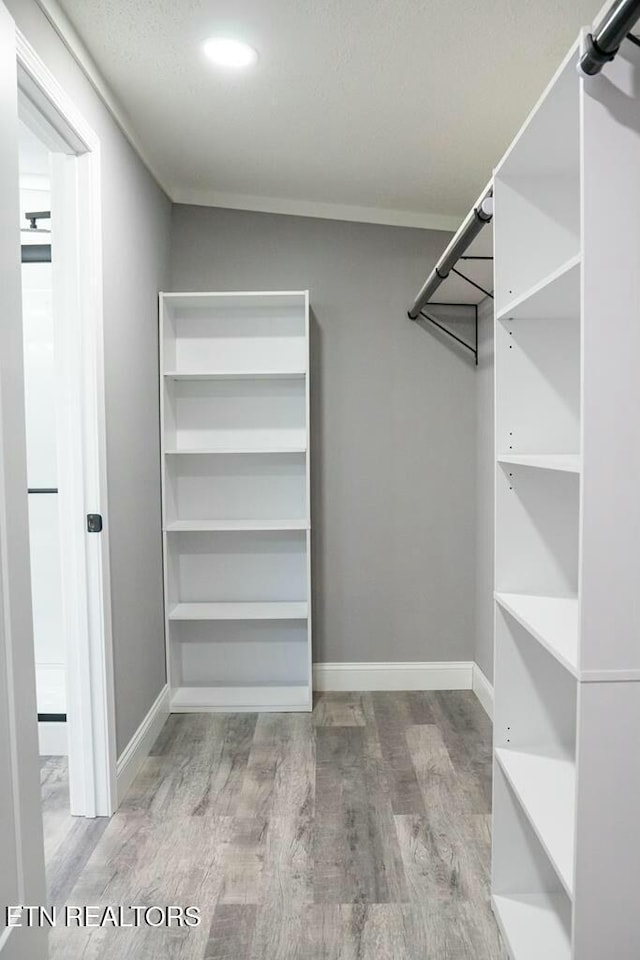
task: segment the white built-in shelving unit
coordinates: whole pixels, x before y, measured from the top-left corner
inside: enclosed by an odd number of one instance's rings
[[[496,390],[496,588],[493,903],[512,960],[636,960],[640,955],[640,829],[640,407],[640,49],[628,42],[600,76],[584,81],[576,73],[580,38],[494,174]]]
[[[165,293],[160,295],[161,407],[166,640],[171,706],[174,711],[257,710],[302,711],[311,709],[310,475],[309,466],[309,310],[307,291],[268,293]]]

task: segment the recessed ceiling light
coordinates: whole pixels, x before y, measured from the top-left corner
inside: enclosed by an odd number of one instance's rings
[[[257,51],[247,43],[230,38],[214,37],[206,41],[204,45],[204,50],[209,59],[215,64],[219,66],[234,68],[240,68],[249,66],[255,63],[259,57]]]

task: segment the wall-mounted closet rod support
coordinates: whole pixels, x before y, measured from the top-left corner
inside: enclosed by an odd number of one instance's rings
[[[451,270],[486,224],[492,220],[493,212],[492,185],[490,184],[485,190],[462,224],[422,287],[408,313],[410,319],[415,320],[443,281],[448,277]]]
[[[493,293],[487,290],[475,281],[470,278],[463,273],[455,267],[451,267],[452,272],[489,298],[493,299]]]
[[[601,20],[592,33],[587,35],[585,51],[579,61],[577,70],[584,76],[593,76],[599,73],[606,63],[614,59],[623,41],[631,29],[640,17],[640,0],[618,0],[606,12]]]
[[[456,305],[474,308],[474,317],[475,343],[471,344],[456,334],[443,324],[423,309],[420,312],[417,319],[421,318],[436,327],[449,337],[456,341],[472,353],[474,357],[476,366],[478,365],[478,308],[476,304],[460,304]],[[451,306],[449,303],[445,306]]]
[[[25,213],[25,219],[29,221],[29,229],[33,230],[37,230],[39,220],[51,220],[51,211],[34,211]]]

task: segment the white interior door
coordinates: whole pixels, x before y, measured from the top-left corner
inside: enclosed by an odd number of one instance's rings
[[[24,926],[8,926],[5,906],[45,904],[45,876],[40,798],[30,580],[24,399],[18,183],[16,41],[14,24],[4,5],[0,1],[0,207],[0,433],[0,906],[0,957],[4,960],[44,960],[47,952],[45,931]]]

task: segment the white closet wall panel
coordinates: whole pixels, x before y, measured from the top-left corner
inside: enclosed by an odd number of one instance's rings
[[[637,363],[640,349],[640,199],[638,172],[640,164],[640,49],[626,42],[619,56],[597,82],[583,85],[584,141],[583,192],[584,223],[583,332],[584,341],[583,372],[583,463],[583,562],[582,566],[583,628],[580,665],[584,671],[635,670],[635,679],[640,679],[640,602],[637,595],[640,578],[640,432],[638,428],[640,405],[640,380]]]
[[[304,450],[306,443],[305,382],[301,380],[273,378],[244,378],[224,380],[167,380],[167,405],[173,412],[168,425],[167,442],[170,449],[181,451],[235,451]]]
[[[287,295],[267,294],[263,297],[227,294],[218,296],[215,302],[205,295],[185,295],[176,297],[166,304],[165,349],[165,372],[170,375],[174,371],[197,373],[205,369],[227,375],[240,372],[303,374],[307,368],[307,349],[305,317],[299,306]]]
[[[169,595],[170,600],[176,602],[252,602],[307,601],[306,532],[258,532],[235,531],[229,532],[171,534],[169,538],[169,582],[175,584],[175,596]]]
[[[292,521],[301,521],[306,526],[308,519],[305,454],[276,454],[206,455],[168,458],[166,465],[167,526],[184,521],[221,521],[271,522],[275,524]]]
[[[496,589],[501,592],[562,597],[577,596],[579,563],[579,476],[570,472],[538,469],[520,465],[498,463],[496,471]]]

